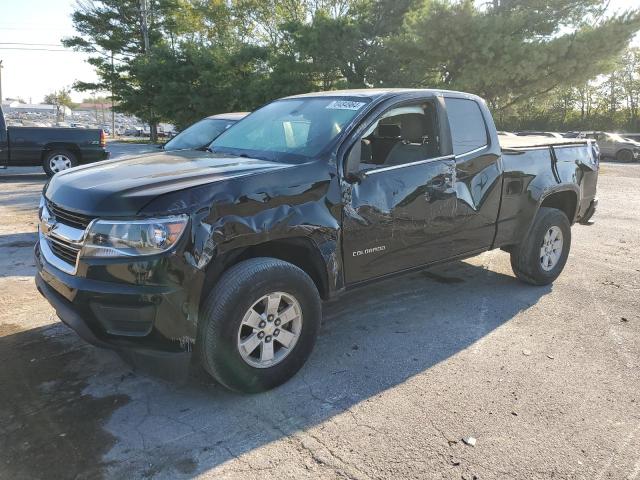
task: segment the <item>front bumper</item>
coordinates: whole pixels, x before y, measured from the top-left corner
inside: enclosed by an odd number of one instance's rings
[[[175,276],[173,261],[165,257],[139,264],[121,264],[114,260],[104,261],[96,265],[80,265],[77,274],[66,273],[47,261],[38,244],[35,248],[36,263],[38,270],[35,280],[38,289],[54,308],[60,319],[86,341],[96,346],[115,350],[136,367],[148,372],[172,379],[185,375],[189,366],[196,333],[197,300],[190,296],[189,284],[181,285],[170,282],[163,284],[145,284],[127,279],[126,270],[134,270],[140,280],[145,271],[155,277]]]

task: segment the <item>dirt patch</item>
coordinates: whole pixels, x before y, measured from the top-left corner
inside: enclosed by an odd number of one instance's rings
[[[113,395],[97,398],[82,393],[91,374],[88,350],[88,346],[69,338],[61,325],[42,327],[20,332],[15,324],[2,324],[0,328],[0,383],[3,392],[0,398],[0,478],[24,479],[53,478],[100,478],[102,474],[101,456],[114,444],[114,437],[103,429],[103,425],[114,410],[128,402],[127,395]]]
[[[8,323],[0,323],[0,337],[4,337],[21,331],[23,328],[19,325]]]

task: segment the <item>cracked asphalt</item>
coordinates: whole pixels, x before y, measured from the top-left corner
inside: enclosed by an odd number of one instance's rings
[[[603,164],[599,184],[600,207],[592,227],[574,226],[572,251],[565,271],[551,287],[533,287],[519,283],[510,271],[508,254],[496,250],[474,258],[370,285],[324,305],[324,321],[319,340],[309,362],[291,382],[264,394],[244,396],[228,392],[196,368],[184,383],[173,383],[136,373],[114,353],[88,346],[59,321],[33,284],[32,246],[35,240],[38,195],[46,179],[36,168],[0,171],[0,469],[0,478],[22,479],[59,478],[250,479],[254,478],[441,479],[640,479],[640,165],[625,165]],[[474,447],[461,441],[468,436],[477,439]],[[118,155],[134,147],[116,146]]]

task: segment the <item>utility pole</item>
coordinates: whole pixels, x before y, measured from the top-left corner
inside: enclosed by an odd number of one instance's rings
[[[111,135],[113,139],[116,135],[115,128],[115,123],[114,100],[114,53],[112,50],[111,55]]]
[[[99,123],[98,113],[98,109],[96,95],[95,90],[93,93],[93,99],[95,114],[95,122],[96,124]]]
[[[144,53],[148,55],[149,53],[149,40],[148,31],[147,14],[148,16],[147,7],[147,0],[140,0],[141,18],[141,24],[143,37],[144,47]]]
[[[146,56],[150,56],[150,49],[148,29],[148,11],[147,0],[140,0],[141,22],[141,26],[143,38],[144,52]],[[154,144],[157,140],[157,125],[151,120],[152,116],[151,105],[150,108],[150,117],[149,121],[150,133],[150,141]]]

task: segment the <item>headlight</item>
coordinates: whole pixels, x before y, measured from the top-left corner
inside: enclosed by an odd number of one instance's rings
[[[81,255],[85,257],[112,257],[152,255],[167,251],[177,243],[183,233],[188,222],[188,217],[184,215],[143,220],[125,221],[96,220],[91,225],[84,244]]]

